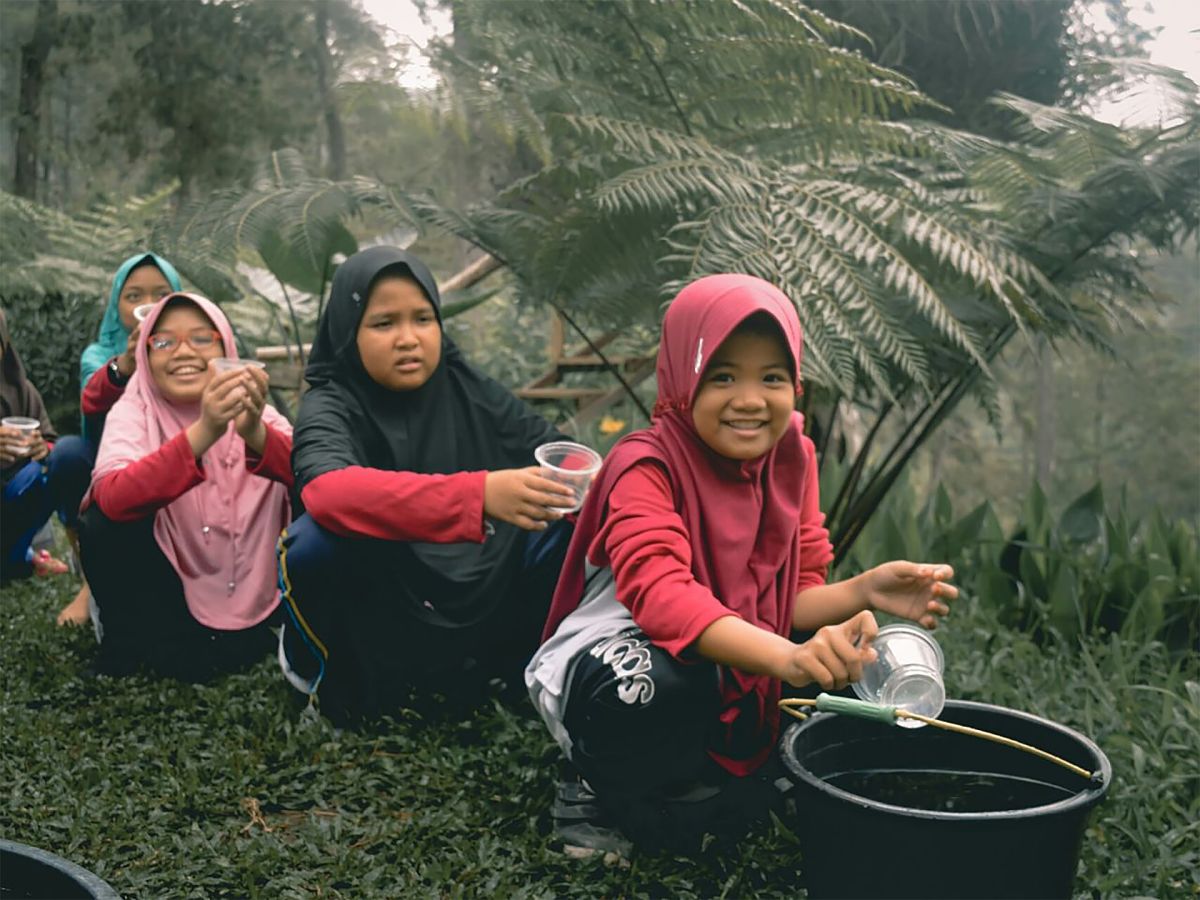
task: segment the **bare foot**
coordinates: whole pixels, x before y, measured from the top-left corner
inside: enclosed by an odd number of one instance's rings
[[[85,580],[76,596],[58,615],[56,621],[58,626],[64,626],[68,625],[77,626],[86,624],[90,620],[89,609],[89,601],[90,593],[88,585]]]
[[[69,571],[68,565],[63,561],[51,555],[48,550],[43,549],[32,555],[31,563],[34,575],[38,577],[50,577],[65,574]]]

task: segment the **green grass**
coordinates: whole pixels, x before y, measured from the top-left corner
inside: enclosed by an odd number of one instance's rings
[[[52,618],[76,586],[65,579],[6,587],[0,606],[0,712],[2,723],[0,835],[51,850],[96,872],[127,897],[445,896],[558,897],[580,896],[793,897],[801,856],[787,832],[766,824],[730,852],[707,852],[697,859],[640,855],[628,869],[567,860],[550,848],[546,834],[557,752],[532,715],[486,704],[465,718],[411,716],[372,734],[336,733],[322,720],[306,714],[271,662],[205,687],[144,679],[79,678],[94,649],[90,630],[56,630]],[[1110,755],[1116,775],[1111,795],[1086,834],[1077,891],[1095,896],[1196,895],[1200,830],[1200,697],[1196,656],[1172,662],[1161,648],[1094,639],[1078,652],[1050,652],[999,628],[989,614],[966,602],[940,637],[946,650],[950,695],[993,702],[1049,716],[1092,735]]]

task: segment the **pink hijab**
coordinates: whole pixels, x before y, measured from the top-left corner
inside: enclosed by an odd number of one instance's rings
[[[595,539],[602,528],[608,496],[619,476],[641,460],[657,460],[666,467],[692,551],[694,576],[727,607],[760,628],[782,635],[790,633],[792,611],[799,584],[801,545],[829,560],[828,535],[801,533],[801,510],[806,480],[817,475],[806,466],[802,415],[794,412],[789,428],[770,451],[758,459],[742,462],[722,457],[706,445],[694,429],[691,404],[711,356],[736,327],[754,313],[767,313],[779,326],[790,354],[799,394],[802,340],[799,320],[789,299],[772,284],[749,275],[726,274],[703,277],[681,291],[666,312],[657,364],[658,396],[651,427],[626,436],[612,448],[582,508],[543,634],[547,639],[582,599],[585,558],[598,567],[609,565],[602,542]],[[724,749],[741,748],[735,757],[714,750],[713,759],[735,774],[752,773],[770,753],[778,726],[779,681],[722,667],[721,684]]]
[[[205,479],[155,514],[154,533],[157,543],[180,576],[190,613],[203,625],[220,630],[241,630],[263,621],[279,603],[274,543],[291,517],[286,486],[246,471],[246,446],[230,422],[227,432],[201,459]],[[107,416],[92,483],[152,453],[188,427],[200,414],[199,404],[179,406],[165,400],[149,373],[147,340],[142,339],[136,349],[136,370],[122,395]],[[160,300],[142,324],[142,334],[148,337],[168,301],[182,297],[194,303],[212,322],[222,338],[225,354],[236,359],[237,351],[231,326],[222,311],[208,299],[195,294],[175,292]],[[268,404],[263,411],[263,421],[280,433],[291,435],[291,424]]]

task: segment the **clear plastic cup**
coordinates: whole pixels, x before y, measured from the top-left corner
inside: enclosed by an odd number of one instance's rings
[[[144,322],[148,316],[154,305],[153,303],[147,303],[134,307],[132,313],[137,322]]]
[[[252,367],[261,369],[265,369],[266,365],[264,362],[258,360],[223,357],[218,357],[213,360],[215,369],[218,374],[241,368]]]
[[[570,506],[550,507],[553,511],[564,513],[574,512],[580,509],[591,482],[600,468],[603,461],[599,454],[587,446],[569,441],[559,441],[540,445],[535,451],[535,458],[548,479],[571,488],[575,500]]]
[[[27,456],[31,451],[34,434],[40,429],[40,421],[34,418],[19,416],[3,417],[0,422],[3,426],[15,429],[21,433],[22,447],[15,451],[18,456]]]
[[[905,624],[893,624],[880,629],[873,643],[878,659],[864,668],[862,679],[851,686],[859,699],[936,718],[942,711],[945,700],[943,677],[944,657],[940,647],[928,632],[916,626]],[[924,723],[911,719],[897,718],[897,725],[910,728],[923,727]]]

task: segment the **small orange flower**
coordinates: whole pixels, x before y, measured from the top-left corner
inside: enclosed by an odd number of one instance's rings
[[[612,435],[624,430],[627,424],[626,421],[617,419],[607,415],[605,415],[600,422],[598,427],[600,432],[605,435]]]

